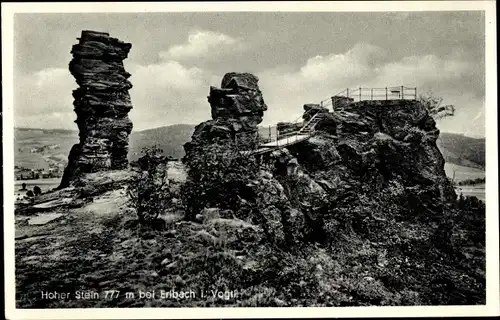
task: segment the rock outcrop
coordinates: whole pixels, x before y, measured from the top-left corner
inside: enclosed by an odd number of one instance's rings
[[[423,106],[418,101],[364,101],[345,105],[343,110],[332,113],[318,105],[304,105],[304,119],[309,119],[316,112],[323,113],[321,120],[316,127],[315,135],[307,140],[271,153],[271,177],[267,177],[267,187],[256,191],[258,197],[257,202],[265,207],[259,208],[262,213],[273,212],[272,216],[281,216],[271,221],[282,221],[282,225],[270,224],[278,229],[273,234],[285,232],[282,238],[290,238],[297,239],[297,228],[287,228],[290,211],[295,210],[301,217],[300,221],[305,221],[305,227],[299,227],[305,232],[302,236],[308,238],[333,231],[327,227],[340,218],[332,215],[337,206],[343,207],[350,206],[362,210],[375,206],[384,206],[383,201],[407,201],[398,205],[397,214],[422,215],[438,215],[444,207],[454,204],[457,196],[444,171],[444,160],[436,145],[439,132],[434,121]],[[278,214],[274,205],[265,208],[269,196],[261,193],[270,193],[283,188],[283,192],[280,209]],[[286,230],[295,229],[294,234],[287,234]],[[356,220],[355,212],[348,219]]]
[[[444,171],[444,160],[436,144],[439,133],[434,120],[423,105],[417,101],[398,100],[353,102],[346,99],[341,109],[331,112],[319,104],[305,104],[303,118],[305,123],[318,113],[322,115],[311,138],[264,155],[256,161],[261,164],[261,172],[250,179],[252,192],[238,193],[240,208],[232,208],[238,217],[261,225],[274,244],[293,243],[300,239],[318,239],[332,236],[333,225],[338,225],[338,219],[359,220],[358,228],[369,225],[370,208],[382,208],[386,203],[406,202],[406,206],[398,203],[393,211],[397,215],[432,216],[455,204],[456,194]],[[190,153],[194,146],[209,145],[218,138],[230,143],[238,133],[247,139],[239,140],[239,144],[249,149],[254,141],[258,125],[266,108],[257,85],[257,78],[248,74],[229,73],[224,77],[221,89],[211,87],[209,99],[212,109],[212,119],[197,126],[191,141],[185,145],[187,160],[197,155]],[[299,130],[303,124],[280,123],[278,127],[280,135]],[[353,208],[352,216],[345,212],[345,208]],[[340,207],[344,212],[339,216],[334,214]]]
[[[239,149],[250,149],[254,147],[258,136],[258,125],[262,122],[264,111],[268,110],[258,85],[258,78],[252,74],[246,73],[227,73],[223,78],[221,84],[221,88],[210,87],[210,95],[207,97],[211,107],[212,120],[207,121],[200,124],[196,127],[192,137],[192,141],[185,144],[184,147],[187,155],[195,145],[202,144],[209,144],[218,139],[225,141],[237,143]]]
[[[128,90],[132,88],[132,84],[127,80],[131,75],[125,71],[123,60],[127,58],[131,45],[111,37],[106,33],[91,31],[82,31],[78,44],[74,45],[71,51],[73,58],[69,65],[70,71],[75,78],[79,88],[73,91],[75,112],[77,116],[76,122],[78,126],[80,142],[72,147],[68,159],[68,165],[65,170],[61,183],[60,188],[69,186],[73,180],[86,173],[110,170],[118,170],[127,168],[128,138],[132,128],[132,123],[128,117],[128,112],[133,108]]]

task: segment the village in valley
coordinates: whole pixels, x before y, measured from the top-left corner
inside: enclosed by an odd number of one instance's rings
[[[15,187],[15,197],[17,202],[25,202],[35,195],[33,189],[37,187],[44,192],[49,191],[57,186],[63,173],[65,166],[67,162],[64,158],[55,156],[54,152],[60,152],[60,144],[45,145],[29,147],[19,147],[17,151],[25,154],[29,157],[39,157],[41,160],[34,163],[18,161],[14,167]]]

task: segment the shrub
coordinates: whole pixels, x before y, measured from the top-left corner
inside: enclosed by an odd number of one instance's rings
[[[167,158],[162,155],[162,150],[155,146],[150,148],[143,148],[142,152],[143,156],[136,161],[133,165],[139,171],[136,177],[129,186],[128,191],[131,200],[130,203],[136,210],[138,218],[140,223],[148,225],[153,223],[157,219],[158,215],[166,209],[171,197],[168,187],[167,172],[166,162]]]
[[[35,196],[37,196],[41,194],[42,192],[40,187],[38,186],[34,186],[33,191]]]
[[[463,180],[457,183],[460,186],[470,185],[483,184],[485,183],[485,177],[482,178],[470,179]]]

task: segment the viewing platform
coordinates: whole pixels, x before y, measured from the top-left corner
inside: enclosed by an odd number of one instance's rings
[[[364,101],[388,101],[395,102],[398,100],[417,100],[417,87],[395,86],[397,87],[371,88],[363,88],[361,87],[352,89],[347,88],[328,99],[322,100],[319,105],[322,108],[331,109],[332,111],[341,110],[345,107],[354,103]],[[302,127],[297,120],[291,124],[299,125],[300,129],[280,135],[279,132],[274,139],[259,144],[257,148],[253,150],[240,151],[245,154],[249,154],[258,155],[270,152],[307,140],[314,134],[316,125],[320,122],[324,113],[318,111],[307,121],[303,122]]]

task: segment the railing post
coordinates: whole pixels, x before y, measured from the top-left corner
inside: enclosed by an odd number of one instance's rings
[[[359,91],[359,101],[361,101],[361,92],[362,88],[360,86]]]
[[[347,98],[349,98],[349,88],[346,89],[347,93]]]
[[[404,86],[401,86],[401,99],[404,100]]]
[[[385,87],[385,90],[386,100],[388,100],[388,94],[387,87]]]
[[[416,86],[414,90],[415,94],[415,100],[417,100],[417,88]]]
[[[373,100],[373,88],[371,88],[371,100]]]
[[[269,142],[272,141],[272,136],[271,127],[269,124],[269,135],[268,139],[269,137]]]

